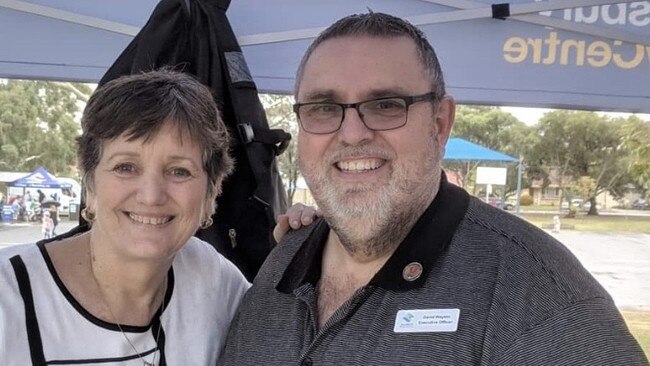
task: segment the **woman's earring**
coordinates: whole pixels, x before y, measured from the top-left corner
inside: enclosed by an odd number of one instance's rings
[[[206,229],[210,227],[213,223],[213,219],[210,217],[209,217],[201,223],[200,228],[202,229]]]
[[[91,223],[95,220],[95,214],[92,212],[87,209],[89,208],[83,208],[80,213],[83,219],[88,222]]]

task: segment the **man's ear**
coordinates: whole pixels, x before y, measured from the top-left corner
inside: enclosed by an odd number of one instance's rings
[[[438,108],[437,113],[435,117],[436,131],[437,131],[436,138],[441,146],[445,146],[450,135],[454,121],[455,115],[455,106],[456,108],[455,100],[450,96],[446,96],[441,99]]]

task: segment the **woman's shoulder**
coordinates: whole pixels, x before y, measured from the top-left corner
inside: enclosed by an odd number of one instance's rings
[[[216,261],[221,261],[224,257],[209,243],[193,236],[186,243],[178,253],[177,258],[179,257],[186,260],[190,260],[196,262],[214,263]]]
[[[40,254],[38,246],[33,243],[31,244],[27,244],[15,245],[1,249],[0,250],[0,289],[4,289],[6,290],[10,287],[16,287],[17,277],[21,271],[30,268],[35,267],[36,260]],[[3,291],[2,295],[8,296],[7,292]]]
[[[191,237],[175,258],[174,265],[189,266],[195,270],[200,268],[202,272],[213,272],[221,277],[228,276],[237,280],[245,279],[237,267],[231,262],[216,250],[216,248],[209,243],[195,237]]]
[[[39,250],[38,246],[34,243],[30,243],[26,244],[22,244],[9,246],[4,248],[0,249],[0,267],[3,267],[9,263],[11,259],[16,256],[20,256],[23,260],[27,260],[34,256],[39,255]]]

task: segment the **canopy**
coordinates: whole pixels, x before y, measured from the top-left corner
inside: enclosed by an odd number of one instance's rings
[[[487,1],[457,0],[235,0],[230,5],[227,15],[242,47],[255,82],[262,92],[292,93],[295,71],[302,55],[315,35],[335,20],[348,14],[372,11],[390,13],[407,19],[421,28],[438,52],[446,77],[449,93],[462,103],[532,106],[650,113],[650,1],[575,0],[552,0],[544,1],[518,0],[494,6]],[[0,77],[97,82],[146,21],[156,4],[157,0],[82,0],[0,0],[0,56]]]
[[[500,152],[496,151],[468,141],[461,138],[450,138],[446,146],[445,154],[443,160],[465,160],[488,161],[515,162],[519,161],[518,159],[504,154]]]
[[[9,183],[8,184],[9,187],[38,188],[62,188],[71,187],[71,184],[59,182],[56,178],[43,167],[37,167],[34,171],[23,177]]]

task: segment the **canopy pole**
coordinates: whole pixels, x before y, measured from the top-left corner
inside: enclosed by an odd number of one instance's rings
[[[516,214],[520,216],[520,204],[521,190],[521,186],[523,171],[523,157],[521,156],[520,155],[519,160],[517,172],[517,178],[516,199]]]

